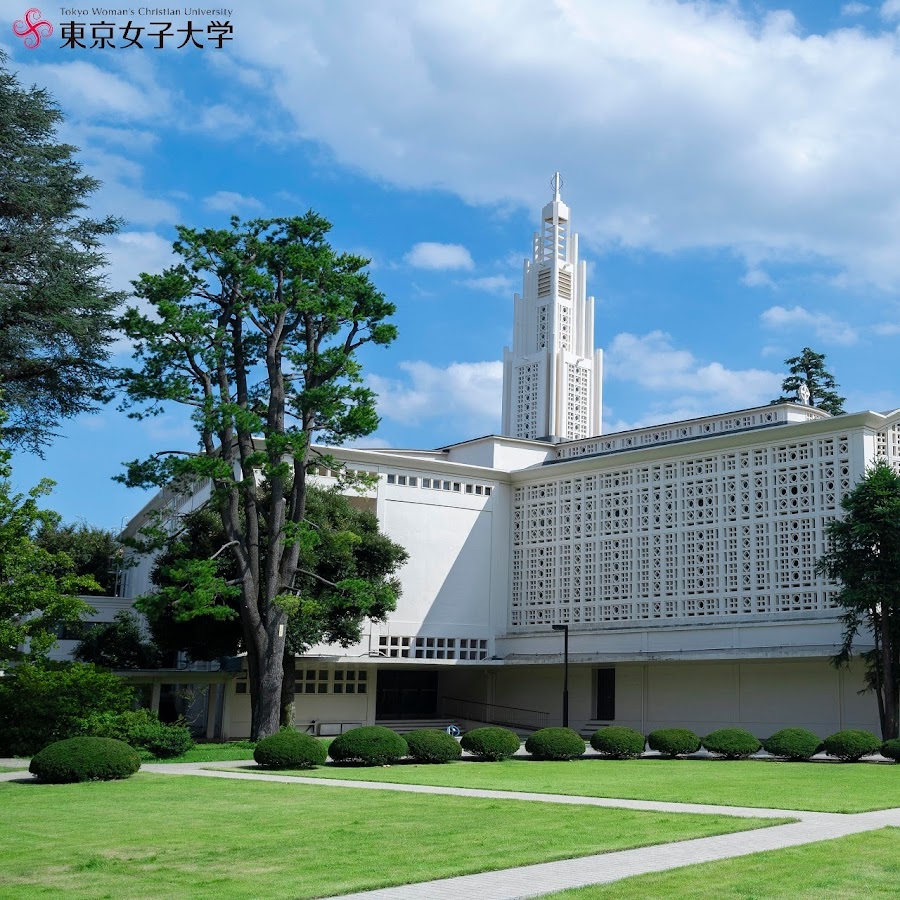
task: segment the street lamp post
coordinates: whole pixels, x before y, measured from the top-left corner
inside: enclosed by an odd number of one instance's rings
[[[563,695],[563,727],[568,727],[569,723],[568,682],[568,656],[569,624],[556,624],[551,626],[554,631],[562,631],[564,634],[564,672]]]

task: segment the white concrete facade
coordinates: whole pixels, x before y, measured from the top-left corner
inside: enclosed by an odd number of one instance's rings
[[[619,723],[642,729],[682,725],[703,734],[725,725],[742,725],[762,737],[784,726],[807,726],[823,736],[845,726],[879,730],[874,697],[862,694],[861,665],[837,672],[828,662],[842,642],[835,588],[816,573],[829,521],[840,514],[840,501],[878,457],[900,467],[900,411],[834,416],[802,404],[784,403],[600,436],[600,355],[593,350],[593,306],[557,185],[525,273],[524,296],[515,298],[515,342],[505,359],[503,436],[488,436],[433,450],[328,449],[343,466],[377,475],[377,485],[356,501],[375,509],[383,531],[409,551],[398,608],[385,622],[367,624],[361,644],[351,648],[317,646],[298,662],[296,721],[324,731],[343,725],[397,718],[396,691],[388,714],[388,682],[405,683],[429,718],[495,721],[528,713],[558,725],[562,679],[562,637],[552,626],[570,627],[570,723],[577,729]],[[227,675],[223,731],[235,738],[249,733],[249,699],[241,675]],[[538,414],[522,429],[517,367],[536,364],[540,371]],[[570,363],[588,371],[590,389],[570,398],[561,373]],[[189,497],[159,496],[147,508],[169,503],[173,516],[206,500],[208,485]],[[136,596],[149,588],[147,564],[129,572],[129,595]],[[545,345],[540,346],[540,308],[548,314]],[[334,473],[321,469],[313,480],[332,486]],[[575,418],[561,412],[570,400],[581,405]],[[569,272],[571,289],[558,287]],[[137,528],[146,510],[128,526]]]

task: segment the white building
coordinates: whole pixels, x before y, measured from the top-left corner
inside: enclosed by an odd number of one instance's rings
[[[320,733],[333,733],[350,724],[405,721],[496,722],[526,728],[561,722],[564,636],[552,626],[568,625],[570,724],[587,732],[605,724],[629,725],[645,732],[664,726],[687,726],[701,734],[738,724],[763,737],[784,726],[804,726],[824,736],[841,728],[879,729],[874,696],[860,693],[863,667],[835,670],[828,662],[842,641],[834,587],[816,573],[816,561],[825,549],[825,524],[840,513],[840,500],[879,456],[900,467],[900,413],[863,412],[836,417],[801,403],[784,403],[601,436],[601,355],[593,347],[593,307],[557,178],[524,272],[524,294],[515,298],[513,349],[504,351],[503,435],[483,437],[435,450],[330,450],[350,468],[379,474],[378,484],[362,501],[376,511],[383,530],[409,551],[398,608],[385,623],[368,625],[361,645],[348,649],[320,645],[297,663],[296,718]],[[250,712],[245,675],[198,675],[216,685],[218,702],[210,705],[209,732],[237,737],[249,734]],[[131,597],[147,590],[147,564],[128,573]],[[148,506],[169,502],[177,509],[204,501],[203,493],[189,498],[158,496]],[[148,682],[171,683],[172,673],[145,673]],[[331,473],[319,471],[322,484],[334,484]],[[143,512],[128,527],[139,528]]]

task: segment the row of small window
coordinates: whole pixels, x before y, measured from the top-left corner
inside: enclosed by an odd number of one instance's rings
[[[379,655],[391,658],[440,659],[478,660],[487,658],[487,641],[482,639],[420,637],[395,636],[379,636]]]
[[[377,476],[377,472],[372,470],[356,469],[345,467],[340,470],[335,470],[327,468],[323,466],[318,466],[310,473],[322,477],[329,477],[336,478],[349,475]]]
[[[449,491],[461,493],[488,496],[492,495],[492,487],[490,486],[469,483],[455,482],[427,477],[422,477],[420,486],[424,489]],[[399,475],[391,473],[386,476],[388,484],[412,487],[418,487],[420,479],[416,476]]]
[[[295,683],[295,694],[367,694],[367,670],[352,670],[306,669],[298,672],[298,679]],[[236,693],[244,694],[248,693],[248,686],[246,681],[237,681],[236,686]]]
[[[299,673],[300,678],[295,682],[295,693],[310,694],[365,694],[367,690],[367,671],[363,670],[321,669],[306,669]]]

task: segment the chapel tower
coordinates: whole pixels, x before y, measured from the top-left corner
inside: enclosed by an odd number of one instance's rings
[[[591,437],[601,433],[602,351],[594,349],[594,297],[586,297],[586,263],[578,261],[578,236],[570,231],[569,208],[560,198],[561,178],[557,172],[552,179],[553,199],[543,207],[541,231],[534,233],[532,259],[524,262],[523,295],[515,294],[513,348],[504,348],[504,377],[501,433],[506,436],[561,441]]]

